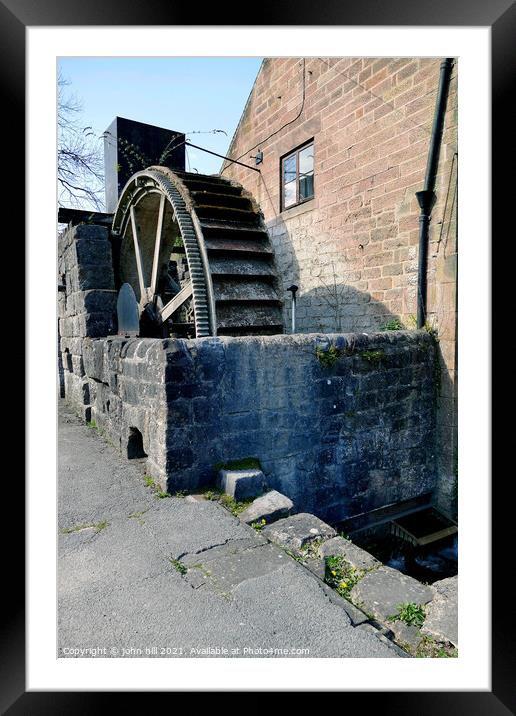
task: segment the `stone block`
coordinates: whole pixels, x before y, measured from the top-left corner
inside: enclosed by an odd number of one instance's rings
[[[251,505],[239,515],[240,520],[248,524],[264,520],[268,523],[288,515],[293,508],[293,503],[289,498],[274,490],[272,490],[264,495],[255,499]]]
[[[82,238],[74,243],[75,257],[78,264],[93,264],[100,263],[109,264],[111,261],[111,249],[110,244],[106,241],[99,241],[95,239]],[[73,248],[72,255],[73,257]]]
[[[422,584],[413,578],[387,566],[383,566],[378,569],[367,573],[353,588],[351,592],[351,598],[353,602],[367,613],[372,615],[380,621],[387,624],[390,618],[398,613],[401,604],[410,603],[422,605],[431,601],[434,595],[432,588]]]
[[[105,263],[103,264],[82,264],[78,267],[75,263],[68,270],[70,290],[74,292],[82,290],[98,290],[102,289],[109,290],[114,290],[114,285],[113,270],[111,264]]]
[[[325,577],[326,567],[325,562],[323,559],[315,557],[315,558],[310,557],[304,561],[304,566],[317,577],[324,582]]]
[[[432,586],[435,592],[435,596],[429,604],[426,610],[426,618],[422,628],[422,632],[431,636],[439,641],[449,642],[458,647],[458,576],[453,577],[435,582]]]
[[[78,355],[72,355],[71,358],[72,366],[72,370],[74,374],[80,377],[84,377],[85,374],[83,361],[82,356]]]
[[[389,629],[393,632],[394,637],[398,644],[412,652],[414,652],[422,641],[422,635],[420,629],[413,625],[408,625],[402,621],[396,620],[389,623]]]
[[[381,563],[369,553],[354,544],[350,541],[342,537],[338,536],[331,539],[323,543],[319,549],[319,553],[324,557],[341,555],[353,568],[367,570],[374,568],[379,567]]]
[[[104,241],[107,243],[108,237],[108,229],[97,224],[78,224],[73,228],[69,234],[69,240],[73,239],[78,240],[85,239],[89,240]]]
[[[320,582],[319,586],[329,599],[329,601],[343,609],[347,614],[350,619],[352,625],[355,626],[361,625],[369,621],[369,617],[363,612],[346,599],[337,593],[337,592],[324,582]]]
[[[84,340],[83,347],[83,356],[84,368],[88,377],[92,378],[97,381],[103,382],[107,382],[104,376],[104,348],[105,342],[102,340],[92,340],[88,338]]]
[[[113,333],[115,329],[115,318],[114,314],[103,313],[84,313],[75,317],[74,330],[76,336],[87,337],[104,337]]]
[[[242,540],[242,545],[236,545],[231,542],[220,549],[216,547],[195,555],[189,556],[181,560],[187,567],[186,579],[195,589],[205,583],[207,588],[211,589],[219,593],[229,594],[241,584],[251,579],[256,579],[269,574],[283,567],[287,558],[285,554],[272,545],[251,543],[246,540]],[[252,558],[250,558],[248,549],[252,549]]]
[[[82,305],[84,306],[84,310],[90,313],[105,312],[111,315],[116,312],[117,298],[117,292],[113,290],[90,290],[82,293]]]
[[[326,540],[336,536],[336,531],[314,515],[307,513],[301,513],[280,520],[273,525],[264,528],[263,533],[268,539],[284,547],[299,552],[305,545],[314,540]]]
[[[59,331],[62,338],[66,339],[74,337],[74,329],[73,318],[69,317],[59,318]]]
[[[256,497],[262,495],[266,487],[266,482],[262,471],[257,469],[252,470],[220,470],[217,481],[217,485],[222,491],[231,496],[238,501]]]
[[[66,305],[66,297],[64,293],[63,292],[59,292],[57,296],[58,316],[58,318],[64,318],[66,315],[67,306]]]

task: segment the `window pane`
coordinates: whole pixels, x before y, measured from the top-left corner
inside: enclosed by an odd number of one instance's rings
[[[283,162],[283,182],[285,185],[289,182],[295,180],[296,176],[296,156],[292,155],[291,157],[286,158]]]
[[[299,200],[301,201],[310,198],[314,195],[314,177],[313,172],[311,174],[302,176],[300,177],[299,188]]]
[[[313,172],[314,166],[314,145],[309,145],[311,146],[306,147],[299,152],[299,168],[300,178],[302,178],[304,174],[308,174]]]
[[[296,203],[296,180],[289,182],[284,185],[284,207],[288,207]]]

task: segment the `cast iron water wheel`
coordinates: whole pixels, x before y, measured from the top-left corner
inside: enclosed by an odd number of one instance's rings
[[[258,335],[283,333],[283,325],[271,244],[261,215],[254,201],[239,184],[219,177],[175,171],[155,166],[134,174],[122,191],[113,221],[113,234],[120,239],[118,278],[120,284],[127,282],[132,286],[139,304],[141,333],[148,335],[174,335],[194,337],[213,335]]]

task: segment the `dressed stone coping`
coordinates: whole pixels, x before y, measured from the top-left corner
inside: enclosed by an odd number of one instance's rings
[[[316,540],[326,540],[336,536],[336,531],[314,515],[307,513],[300,513],[281,520],[263,529],[263,534],[271,541],[284,547],[295,551],[299,551],[307,544]]]
[[[271,490],[263,496],[256,498],[250,506],[239,515],[240,521],[250,524],[264,520],[267,524],[283,517],[288,516],[293,508],[293,502],[284,495],[274,490]]]
[[[266,483],[264,475],[262,471],[258,469],[249,470],[234,470],[224,469],[219,471],[217,484],[218,488],[238,501],[254,498],[261,495],[266,488]]]

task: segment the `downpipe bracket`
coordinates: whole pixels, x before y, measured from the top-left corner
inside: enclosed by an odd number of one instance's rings
[[[432,211],[437,199],[436,193],[432,190],[422,190],[415,193],[418,201],[419,206],[421,210],[421,214],[430,217]]]

